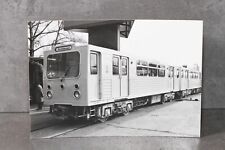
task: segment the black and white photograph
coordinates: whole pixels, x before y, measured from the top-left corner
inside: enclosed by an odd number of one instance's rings
[[[143,136],[184,137],[200,137],[201,123],[201,103],[205,100],[201,98],[202,92],[202,70],[203,20],[72,20],[36,20],[27,22],[28,55],[29,59],[29,94],[31,125],[30,139],[41,138],[59,138],[88,137]]]
[[[0,150],[224,150],[225,146],[225,49],[225,0],[169,0],[66,0],[1,0],[0,5],[0,62],[1,66],[0,81],[1,85],[0,96]]]

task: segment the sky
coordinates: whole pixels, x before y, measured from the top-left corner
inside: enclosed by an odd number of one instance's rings
[[[179,66],[186,65],[191,68],[194,64],[198,64],[201,69],[202,61],[202,51],[203,29],[203,21],[179,20],[135,20],[132,29],[128,38],[121,38],[120,47],[121,51],[123,51],[147,60],[155,60],[161,63],[165,64]]]

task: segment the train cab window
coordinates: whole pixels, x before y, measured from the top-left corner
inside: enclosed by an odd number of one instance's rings
[[[127,63],[128,65],[127,60],[126,58],[122,58],[122,66],[121,64],[122,68],[121,67],[122,71],[122,75],[127,75]]]
[[[49,55],[47,58],[47,78],[52,79],[59,78],[63,78],[78,77],[80,69],[80,53],[78,52],[71,52],[67,53],[62,53]]]
[[[97,60],[97,54],[93,53],[91,53],[90,56],[90,68],[91,74],[98,74]]]
[[[113,75],[119,75],[119,57],[115,57],[114,55],[113,60],[112,64],[113,62]]]

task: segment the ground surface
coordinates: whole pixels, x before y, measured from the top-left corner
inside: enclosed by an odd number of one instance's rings
[[[95,124],[88,122],[63,121],[53,117],[45,112],[31,112],[32,125],[31,130],[32,130],[31,137],[34,138],[38,138],[42,137],[45,138],[68,137],[79,137],[102,136],[165,136],[188,137],[200,137],[200,131],[201,95],[199,94],[197,95],[193,95],[182,100],[183,101],[174,101],[166,103],[162,105],[159,104],[151,106],[140,108],[132,112],[126,116],[120,116],[114,117],[104,123],[95,123]],[[190,101],[190,97],[194,100],[196,98],[200,101]]]

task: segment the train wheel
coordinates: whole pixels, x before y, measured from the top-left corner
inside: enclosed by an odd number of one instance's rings
[[[131,104],[127,104],[125,108],[124,106],[123,113],[123,115],[128,115],[129,113],[132,109],[132,105]]]
[[[129,112],[127,108],[124,108],[122,114],[125,116],[129,114]]]
[[[99,117],[98,120],[102,123],[106,122],[108,120],[109,116],[102,116],[104,117]]]

